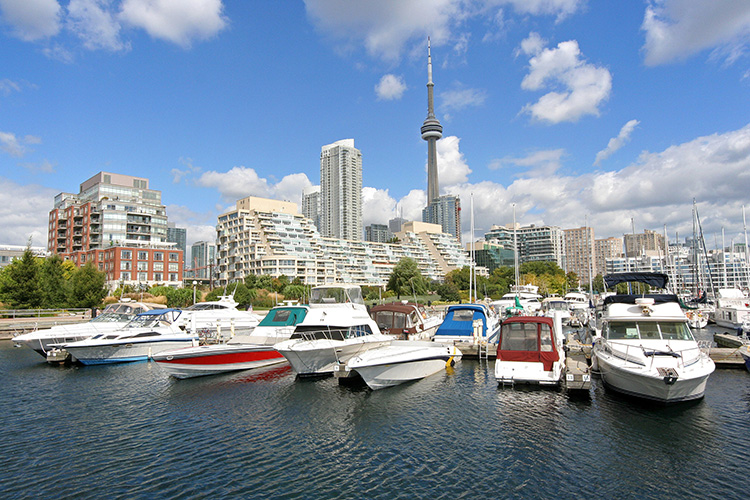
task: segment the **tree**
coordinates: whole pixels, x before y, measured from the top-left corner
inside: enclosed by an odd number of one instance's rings
[[[99,271],[90,262],[77,270],[71,277],[69,290],[70,290],[68,303],[72,307],[85,307],[90,308],[99,306],[107,294],[107,290],[105,289],[106,277],[105,273]]]
[[[460,296],[458,288],[451,282],[446,281],[446,282],[437,286],[436,289],[442,300],[448,302],[456,302],[460,300]]]
[[[47,308],[56,308],[65,307],[68,302],[68,282],[76,270],[74,264],[70,263],[73,267],[74,272],[68,273],[62,259],[59,255],[55,254],[43,260],[40,266],[39,271],[39,277],[40,291],[42,299],[42,307]]]
[[[42,303],[42,294],[40,293],[39,274],[39,265],[28,245],[21,259],[16,259],[2,271],[2,279],[0,279],[0,299],[6,304],[14,308],[24,309],[41,307]]]
[[[299,285],[291,284],[286,286],[285,286],[281,293],[286,300],[302,300],[306,292],[306,289],[304,285]]]
[[[422,275],[418,268],[416,261],[410,258],[402,258],[395,266],[388,280],[387,289],[394,292],[399,300],[402,294],[406,295],[413,294],[421,294],[426,293],[427,288]]]

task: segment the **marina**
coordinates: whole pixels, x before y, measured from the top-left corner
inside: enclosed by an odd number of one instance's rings
[[[5,416],[0,434],[6,449],[0,495],[5,498],[36,498],[53,495],[60,498],[201,498],[231,496],[250,498],[393,498],[406,495],[418,498],[563,498],[601,495],[628,498],[744,498],[734,479],[743,476],[748,455],[743,439],[750,429],[750,374],[743,370],[719,369],[709,378],[704,399],[677,405],[652,405],[605,390],[599,378],[593,377],[590,391],[568,395],[565,391],[524,386],[504,387],[496,384],[492,361],[464,359],[452,368],[419,381],[375,392],[361,386],[340,385],[335,378],[297,379],[288,364],[231,374],[177,381],[152,362],[102,366],[52,367],[40,361],[38,354],[0,341],[0,372],[4,385],[0,408]]]

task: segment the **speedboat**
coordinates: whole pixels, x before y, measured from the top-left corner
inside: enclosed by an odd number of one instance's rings
[[[351,358],[345,363],[336,366],[337,371],[345,372],[354,371],[360,376],[371,389],[375,390],[421,379],[434,374],[460,360],[462,355],[461,351],[455,346],[426,341],[393,340],[389,345],[368,350]]]
[[[404,340],[430,340],[443,320],[435,316],[428,316],[426,312],[422,306],[404,301],[404,302],[384,304],[375,306],[370,309],[370,315],[382,332],[398,336]]]
[[[179,379],[257,368],[284,362],[285,358],[274,349],[273,345],[289,338],[293,332],[294,326],[304,319],[310,307],[303,305],[278,306],[270,310],[249,335],[238,335],[224,344],[203,345],[159,352],[152,357],[169,375]]]
[[[715,364],[694,338],[676,295],[668,294],[652,294],[638,295],[626,294],[609,296],[604,301],[601,337],[597,338],[593,348],[592,368],[599,373],[606,386],[621,393],[661,402],[674,402],[698,399],[703,397],[708,378],[715,369]],[[639,281],[664,290],[668,279],[664,273],[620,273],[604,277],[606,286],[611,287],[621,282]]]
[[[177,324],[182,311],[176,309],[158,309],[140,313],[121,329],[110,333],[96,335],[88,339],[55,346],[64,349],[72,355],[74,359],[86,365],[148,360],[155,354],[161,351],[197,345],[198,339],[197,335],[185,333]]]
[[[495,368],[495,379],[501,384],[526,383],[544,385],[559,385],[562,379],[565,363],[565,353],[563,349],[562,328],[561,318],[558,313],[557,319],[544,316],[519,316],[506,319],[501,326]]]
[[[310,309],[302,322],[296,325],[294,332],[288,340],[275,344],[274,348],[287,359],[296,373],[301,376],[333,375],[335,365],[348,361],[348,359],[369,349],[389,344],[395,337],[391,335],[384,335],[369,315],[362,299],[360,286],[355,285],[327,285],[312,288],[309,303]]]
[[[146,311],[167,307],[161,304],[142,302],[135,302],[124,299],[119,302],[107,305],[103,312],[88,322],[70,325],[57,325],[50,328],[31,332],[14,337],[13,341],[17,346],[25,345],[46,358],[48,353],[53,349],[52,344],[61,344],[74,342],[86,339],[98,334],[110,333],[123,327],[138,314]]]
[[[496,318],[484,304],[460,304],[449,306],[443,321],[436,331],[434,338],[436,342],[450,343],[459,342],[486,342],[490,343],[494,341],[499,328],[499,324]]]
[[[236,331],[248,332],[258,325],[261,319],[259,315],[251,311],[245,311],[237,309],[238,304],[231,295],[222,295],[215,301],[209,301],[196,303],[184,309],[181,320],[185,328],[210,340],[222,341],[233,336]]]

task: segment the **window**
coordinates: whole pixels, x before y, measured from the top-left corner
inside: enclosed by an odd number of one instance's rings
[[[121,259],[128,259],[128,260],[132,259],[132,252],[129,250],[122,250],[121,253]]]
[[[144,272],[139,272],[138,275],[138,281],[141,282],[147,282],[148,280],[148,273]]]
[[[121,261],[120,265],[120,269],[123,270],[131,270],[132,268],[132,263],[129,261]]]
[[[164,269],[164,263],[162,262],[155,262],[154,261],[153,266],[154,271],[163,271]]]
[[[157,261],[163,261],[164,259],[164,254],[161,252],[154,252],[154,260]]]
[[[537,339],[537,325],[534,323],[514,323],[503,324],[501,332],[501,350],[518,351],[537,351],[538,340]]]
[[[158,272],[157,272],[155,273],[154,274],[154,280],[157,281],[163,281],[163,274]]]
[[[550,352],[553,350],[552,345],[552,338],[550,326],[546,324],[540,324],[540,351],[545,352]]]
[[[169,260],[172,261],[178,261],[178,253],[170,252],[169,255]]]
[[[138,261],[137,263],[137,267],[138,271],[147,271],[148,269],[148,262],[144,261]]]
[[[131,280],[131,276],[130,272],[122,272],[121,275],[121,279],[127,281]]]
[[[170,273],[169,276],[169,281],[174,281],[172,282],[178,281],[176,273]]]
[[[171,272],[175,272],[179,271],[179,264],[175,263],[170,263],[169,266],[169,271]]]
[[[138,259],[141,260],[148,260],[148,252],[144,251],[138,251]]]

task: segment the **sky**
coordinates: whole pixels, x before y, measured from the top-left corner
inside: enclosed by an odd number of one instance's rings
[[[425,204],[427,147],[419,132],[427,113],[427,37],[431,40],[436,115],[444,127],[438,146],[440,193],[461,196],[463,241],[470,241],[471,215],[477,240],[493,226],[512,223],[573,227],[592,226],[597,239],[650,229],[681,240],[692,234],[692,206],[695,199],[709,248],[744,240],[743,208],[750,200],[750,0],[341,0],[269,1],[175,0],[0,0],[0,244],[46,246],[47,219],[56,193],[78,192],[80,183],[101,171],[146,177],[161,194],[170,221],[187,229],[188,243],[215,239],[216,217],[248,195],[300,202],[303,189],[320,183],[320,147],[350,138],[363,155],[363,223],[385,223],[397,215],[419,221]]]

